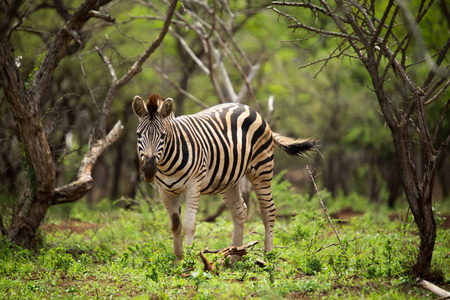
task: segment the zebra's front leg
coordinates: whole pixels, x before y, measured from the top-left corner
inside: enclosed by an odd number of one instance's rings
[[[181,212],[181,205],[180,196],[176,195],[170,194],[161,189],[160,190],[160,194],[164,205],[167,211],[169,219],[170,228],[172,232],[173,238],[173,243],[174,247],[173,251],[178,260],[181,260],[183,257],[183,249],[181,232],[182,228],[181,217],[180,218]]]
[[[190,188],[188,188],[185,194],[186,202],[184,216],[183,225],[183,229],[185,236],[187,246],[191,246],[193,242],[196,228],[196,215],[198,208],[199,201],[200,195],[200,185],[193,184]]]

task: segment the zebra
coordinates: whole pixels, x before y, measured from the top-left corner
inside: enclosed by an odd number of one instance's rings
[[[244,224],[247,218],[247,207],[241,195],[239,182],[245,174],[252,185],[259,203],[260,213],[265,229],[264,254],[273,250],[273,231],[275,220],[275,206],[271,191],[274,163],[274,144],[292,156],[303,156],[306,152],[317,148],[318,142],[312,138],[296,140],[273,132],[259,113],[246,105],[235,103],[220,104],[191,115],[175,116],[173,98],[164,99],[157,94],[151,94],[146,102],[139,96],[135,96],[132,103],[132,108],[139,120],[137,131],[137,149],[144,180],[148,182],[155,181],[169,218],[170,227],[173,237],[173,252],[179,261],[183,258],[183,246],[181,232],[184,232],[186,245],[192,245],[196,226],[196,217],[200,195],[216,194],[220,193],[230,212],[233,223],[232,246],[242,246],[243,240]],[[183,222],[181,222],[181,194],[185,199],[185,210]]]

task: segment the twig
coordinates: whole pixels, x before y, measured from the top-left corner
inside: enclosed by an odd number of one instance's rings
[[[107,56],[105,54],[102,49],[97,46],[95,46],[95,51],[97,51],[104,64],[108,67],[109,75],[110,75],[112,80],[112,84],[116,84],[117,82],[117,78],[116,71],[111,63],[111,62]]]
[[[309,174],[312,181],[317,194],[321,205],[324,212],[329,222],[330,223],[337,238],[344,254],[346,254],[345,248],[343,245],[337,232],[330,217],[324,204],[320,195],[318,188],[316,184],[312,173],[308,166],[306,166],[306,168]]]
[[[211,237],[214,232],[219,226],[219,225],[228,217],[224,216],[221,221],[216,224],[216,225],[209,234],[206,241],[205,245],[205,249],[207,249],[207,246],[209,241]]]
[[[270,95],[268,99],[268,114],[266,120],[268,124],[271,124],[271,122],[273,115],[275,111],[274,102],[274,95]]]
[[[262,235],[261,233],[254,231],[249,232],[248,234],[244,235],[244,239],[245,238],[253,234]]]
[[[323,250],[330,247],[337,246],[340,244],[338,243],[333,243],[328,245],[322,246],[318,249],[313,252],[315,254],[321,251],[322,250]],[[358,236],[360,237],[356,237],[350,240],[347,241],[349,242],[354,241],[354,240],[362,238],[362,236]]]
[[[85,85],[87,88],[92,99],[92,101],[97,111],[100,111],[100,109],[97,103],[93,89],[90,86],[87,79],[87,74],[85,71],[81,55],[78,56],[80,64],[80,69],[84,79]]]
[[[310,241],[308,250],[310,250],[312,246],[313,242],[315,238],[316,232],[316,221],[314,218],[314,226],[313,235]]]
[[[277,13],[278,14],[294,22],[296,24],[292,25],[289,25],[288,28],[290,28],[294,29],[294,31],[299,28],[305,29],[306,30],[310,32],[314,32],[321,35],[325,37],[337,37],[356,41],[360,41],[358,37],[350,34],[343,33],[330,31],[321,29],[303,24],[293,17],[280,11],[272,6],[269,6],[266,8],[271,9]]]
[[[196,98],[196,97],[180,87],[174,82],[170,80],[169,76],[162,71],[157,65],[151,62],[147,63],[165,80],[175,89],[193,102],[201,107],[205,109],[210,107],[204,103],[200,100]]]
[[[325,67],[330,60],[334,58],[338,58],[342,55],[343,55],[346,50],[351,47],[350,45],[345,48],[338,53],[337,55],[332,55],[339,49],[340,49],[343,44],[347,42],[347,41],[345,38],[342,43],[339,44],[337,48],[336,47],[327,59],[326,59],[324,63],[313,77],[315,80],[319,74]]]

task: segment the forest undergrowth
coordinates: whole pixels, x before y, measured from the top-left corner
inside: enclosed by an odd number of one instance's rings
[[[216,211],[221,202],[220,197],[203,197],[197,218],[195,244],[185,250],[185,258],[178,263],[172,253],[172,240],[166,213],[160,201],[141,196],[137,201],[125,200],[113,202],[106,199],[94,205],[84,201],[52,208],[40,230],[40,244],[35,251],[25,250],[11,244],[4,237],[0,241],[0,299],[102,299],[106,298],[169,299],[244,299],[249,298],[284,299],[410,299],[439,298],[414,284],[416,279],[411,276],[410,269],[416,258],[419,239],[416,226],[404,200],[400,201],[398,210],[391,210],[354,195],[332,197],[323,191],[322,195],[342,244],[338,240],[316,197],[310,198],[294,193],[289,184],[278,176],[274,182],[274,198],[279,208],[274,237],[275,251],[263,256],[264,229],[255,209],[255,203],[251,201],[250,218],[246,225],[244,243],[260,241],[242,260],[230,267],[218,254],[204,254],[217,268],[212,272],[206,272],[198,253],[206,248],[213,250],[225,248],[231,242],[232,223],[227,211],[211,223],[200,221]],[[445,280],[436,284],[448,290],[450,286],[450,231],[448,227],[449,201],[436,204],[435,215],[439,225],[432,267],[442,270]],[[130,209],[124,209],[123,201],[132,204]],[[263,259],[267,264],[262,267],[255,263]]]

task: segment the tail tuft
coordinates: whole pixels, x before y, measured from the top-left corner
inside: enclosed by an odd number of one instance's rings
[[[318,141],[314,139],[310,138],[304,139],[297,139],[297,140],[287,137],[281,135],[274,132],[272,134],[274,141],[274,143],[278,146],[290,156],[301,157],[306,157],[306,155],[309,151],[317,150],[320,145]]]

